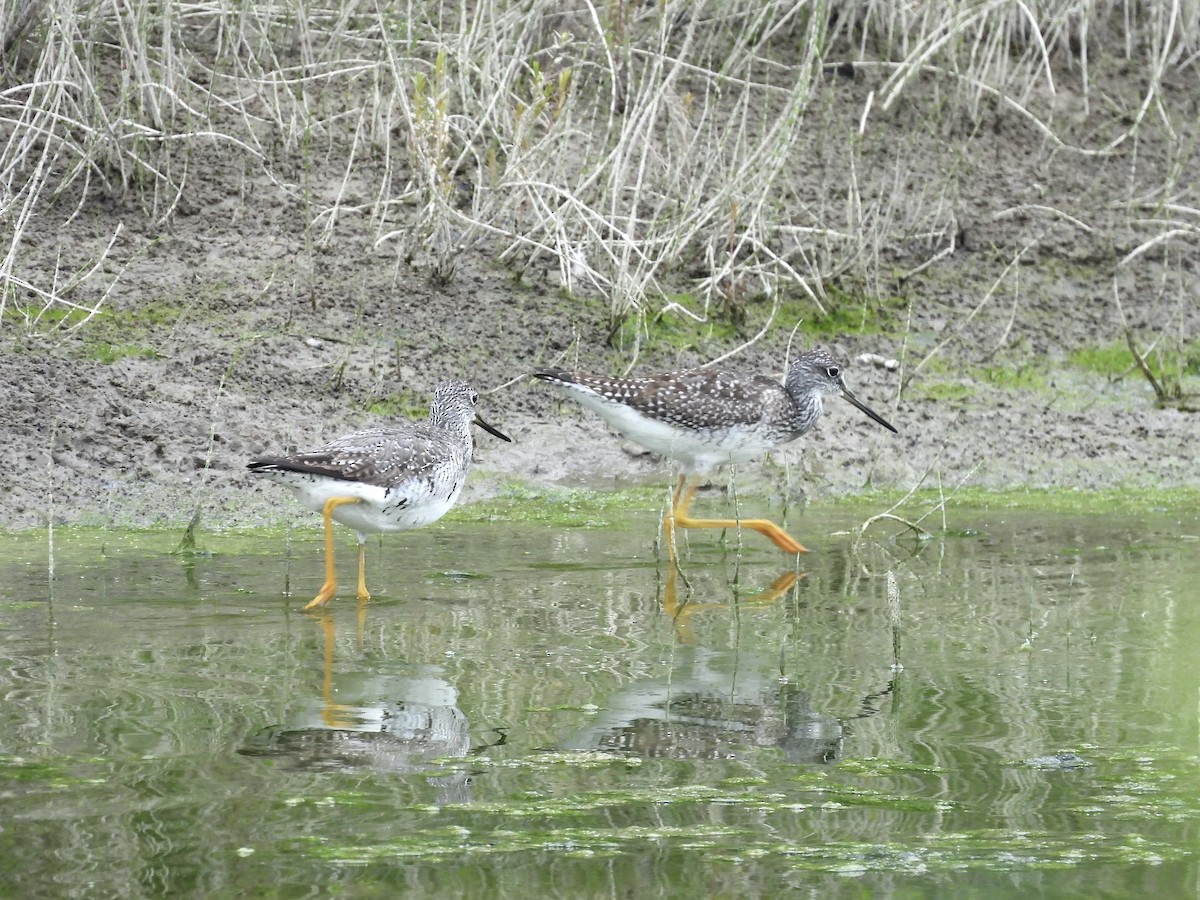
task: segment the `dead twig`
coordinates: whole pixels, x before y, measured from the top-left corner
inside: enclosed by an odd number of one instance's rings
[[[1143,356],[1139,353],[1132,330],[1126,323],[1123,330],[1127,345],[1138,367],[1151,386],[1155,393],[1158,403],[1162,405],[1175,398],[1170,395],[1162,383],[1155,375]]]

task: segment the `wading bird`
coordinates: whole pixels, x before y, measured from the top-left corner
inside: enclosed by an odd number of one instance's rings
[[[252,472],[289,487],[303,506],[323,514],[325,539],[325,582],[305,610],[326,605],[336,592],[332,529],[332,520],[356,530],[358,542],[358,599],[365,602],[370,596],[365,584],[365,545],[366,534],[406,530],[431,524],[452,508],[462,489],[473,449],[470,427],[474,423],[505,442],[511,439],[479,418],[474,411],[479,395],[464,381],[450,380],[437,384],[425,422],[408,421],[356,432],[336,439],[317,449],[285,456],[260,456],[247,465]]]
[[[768,376],[705,368],[636,377],[603,376],[553,368],[537,369],[534,376],[559,388],[581,404],[594,411],[628,439],[653,452],[679,462],[681,471],[664,524],[670,542],[674,526],[686,528],[727,528],[740,526],[760,532],[788,554],[807,550],[776,524],[764,519],[695,519],[687,513],[703,473],[720,464],[745,462],[800,437],[814,427],[822,412],[823,396],[836,393],[893,433],[897,429],[855,397],[843,381],[843,364],[823,350],[809,350],[790,362],[784,384]]]

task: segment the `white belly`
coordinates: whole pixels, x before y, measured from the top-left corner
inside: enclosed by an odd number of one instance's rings
[[[678,461],[686,471],[701,472],[723,464],[744,462],[762,456],[775,445],[758,437],[757,429],[750,426],[737,426],[713,432],[682,430],[662,422],[645,418],[623,404],[614,404],[576,394],[577,399],[597,412],[614,428],[626,437],[653,452]]]
[[[340,504],[333,509],[331,518],[361,534],[400,531],[428,525],[444,516],[454,505],[461,491],[462,479],[449,484],[435,484],[430,492],[409,484],[402,490],[397,488],[385,489],[381,487],[292,472],[268,473],[272,479],[290,488],[303,506],[317,512],[323,512],[325,503],[333,497],[355,497],[360,502]]]

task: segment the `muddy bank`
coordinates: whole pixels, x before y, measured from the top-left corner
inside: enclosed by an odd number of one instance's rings
[[[257,454],[307,446],[392,416],[422,415],[433,385],[445,377],[468,377],[485,393],[480,412],[516,438],[509,446],[479,435],[477,465],[463,500],[495,493],[511,482],[592,486],[670,482],[670,469],[611,434],[601,422],[525,376],[541,363],[618,371],[635,359],[631,346],[613,347],[606,297],[565,297],[558,270],[546,263],[502,266],[488,242],[462,248],[453,279],[441,284],[349,217],[323,245],[305,239],[306,217],[295,201],[262,183],[248,196],[235,163],[210,149],[186,204],[166,228],[149,225],[134,202],[96,201],[67,228],[47,219],[29,251],[48,272],[64,249],[86,247],[123,224],[118,250],[128,261],[95,319],[72,333],[22,321],[37,305],[10,305],[0,362],[0,489],[7,528],[36,527],[48,521],[127,525],[184,523],[199,509],[214,528],[304,516],[281,489],[250,483],[243,464]],[[1135,333],[1184,347],[1200,333],[1197,248],[1180,243],[1122,270],[1117,262],[1145,236],[1112,228],[1087,231],[1038,211],[1057,207],[1088,223],[1112,222],[1109,199],[1127,190],[1129,153],[1097,158],[1049,152],[1036,132],[999,116],[997,128],[975,135],[956,201],[961,228],[956,246],[919,274],[885,281],[876,294],[839,295],[853,313],[840,330],[801,296],[789,297],[772,327],[727,364],[781,374],[792,329],[798,347],[822,346],[848,360],[868,352],[901,359],[909,375],[930,355],[901,393],[900,374],[857,364],[847,372],[851,388],[900,428],[893,436],[835,400],[817,430],[764,465],[743,466],[736,483],[743,494],[827,497],[882,487],[907,489],[923,478],[1002,489],[1029,487],[1080,490],[1197,485],[1197,417],[1179,408],[1158,408],[1147,383],[1135,372],[1116,380],[1075,365],[1076,349],[1112,347],[1124,339],[1122,318],[1112,296],[1115,274]],[[647,340],[635,355],[637,371],[669,370],[711,360],[753,338],[771,309],[768,298],[748,296],[736,327],[713,310],[714,329],[685,321],[669,340]],[[1165,178],[1170,156],[1147,139],[1138,150],[1138,177],[1150,185]],[[796,176],[796,190],[819,196],[828,152]],[[931,253],[892,248],[892,270],[907,273]],[[845,111],[852,114],[871,84],[861,82],[839,89],[856,92]],[[891,146],[881,138],[874,166],[894,166]],[[316,161],[329,184],[338,184],[338,160]]]

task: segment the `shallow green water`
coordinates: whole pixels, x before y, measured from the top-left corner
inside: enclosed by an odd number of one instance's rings
[[[376,597],[361,614],[347,593],[324,616],[297,612],[321,583],[320,532],[204,536],[205,556],[176,556],[177,535],[55,531],[52,573],[45,532],[3,537],[0,546],[0,896],[628,896],[774,896],[792,889],[818,896],[1197,896],[1200,888],[1200,518],[1194,510],[1104,518],[955,509],[955,534],[920,542],[879,529],[856,556],[843,530],[876,510],[812,508],[789,526],[812,550],[795,568],[756,534],[738,551],[710,533],[692,537],[677,578],[654,552],[655,514],[606,513],[603,528],[458,522],[371,542],[367,577]],[[342,590],[353,585],[353,538],[340,532]]]

